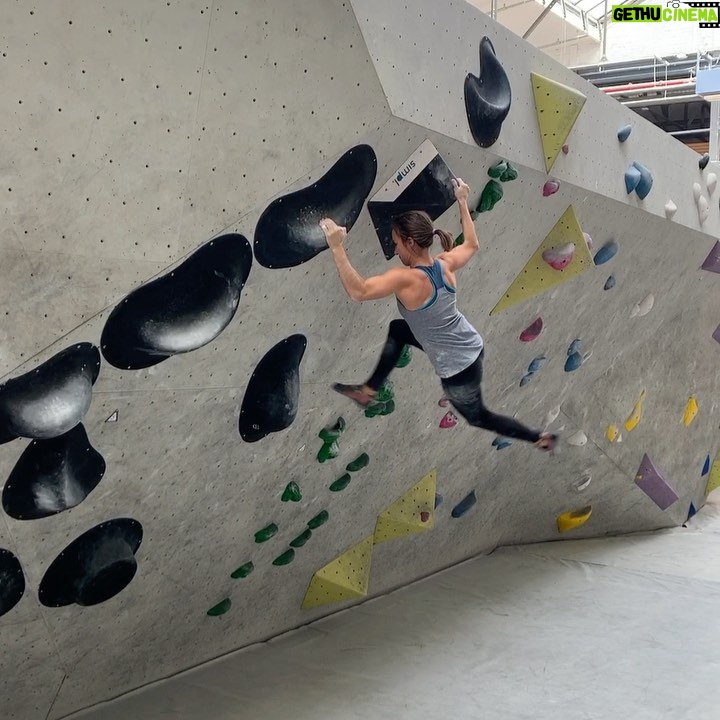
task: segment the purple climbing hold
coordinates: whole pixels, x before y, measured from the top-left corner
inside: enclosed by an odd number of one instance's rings
[[[534,373],[538,371],[542,366],[545,360],[546,360],[546,356],[536,356],[531,362],[528,367],[527,373]]]
[[[497,436],[493,441],[492,444],[497,450],[501,450],[505,448],[510,446],[513,442],[509,439],[501,436]]]
[[[678,496],[674,489],[669,485],[647,455],[645,453],[635,478],[635,483],[657,504],[660,509],[665,510],[678,500]]]
[[[648,169],[638,162],[633,162],[633,166],[640,174],[640,179],[635,189],[637,194],[640,199],[644,199],[649,193],[653,185],[653,179],[652,175]]]
[[[711,272],[720,273],[720,241],[717,241],[700,268]]]
[[[520,341],[525,342],[530,342],[536,339],[540,334],[543,328],[543,321],[541,317],[539,317],[522,331],[519,336]]]
[[[428,522],[430,519],[430,512],[428,511],[422,511],[421,510],[420,515],[421,522]]]
[[[571,372],[577,370],[582,364],[582,356],[579,352],[575,352],[567,357],[564,367],[565,372]]]
[[[631,133],[632,129],[632,125],[627,124],[618,129],[617,135],[619,142],[623,143],[627,140]]]
[[[526,385],[531,381],[535,374],[534,372],[529,372],[522,377],[520,382],[518,386],[523,387]]]
[[[627,194],[631,194],[638,186],[640,182],[641,178],[641,174],[639,170],[633,166],[630,166],[626,171],[624,177]]]
[[[710,470],[711,462],[711,460],[710,455],[707,455],[702,469],[701,476],[702,477],[708,474]]]
[[[712,336],[714,340],[716,340],[719,344],[720,342],[720,325],[718,325]]]
[[[616,282],[614,275],[610,275],[606,281],[603,289],[606,290],[612,289],[615,286]]]
[[[558,192],[560,185],[556,180],[549,180],[545,182],[543,188],[542,193],[544,197],[550,196]]]
[[[463,515],[475,505],[477,501],[474,490],[472,491],[454,507],[451,513],[453,518],[459,518]]]
[[[561,149],[562,149],[563,154],[567,155],[569,152],[569,146],[568,144],[564,144]]]
[[[594,257],[594,263],[596,266],[604,264],[613,258],[616,254],[618,250],[618,243],[614,240],[609,240],[597,252]]]

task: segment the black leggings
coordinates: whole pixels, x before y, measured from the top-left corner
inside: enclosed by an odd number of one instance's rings
[[[484,406],[481,391],[483,349],[477,359],[462,371],[448,378],[441,378],[441,384],[449,400],[460,415],[471,425],[492,431],[502,436],[534,443],[540,439],[540,433],[527,427],[512,418],[493,413]],[[422,350],[422,346],[415,337],[406,321],[402,319],[396,319],[390,322],[388,335],[376,368],[366,383],[372,390],[377,390],[386,381],[401,355],[404,346],[409,345]]]

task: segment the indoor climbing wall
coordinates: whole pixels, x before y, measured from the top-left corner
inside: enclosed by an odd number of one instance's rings
[[[307,0],[296,8],[282,2],[129,2],[120,10],[62,0],[44,7],[21,1],[8,10],[3,30],[2,189],[4,206],[0,274],[0,477],[3,483],[0,531],[0,699],[8,717],[54,719],[404,584],[502,544],[630,532],[680,524],[717,485],[718,291],[720,217],[714,167],[460,1],[443,0],[405,6],[366,0]],[[366,276],[389,268],[388,221],[399,208],[421,207],[463,242],[448,183],[453,174],[468,180],[482,250],[460,274],[459,304],[486,341],[484,395],[491,408],[563,434],[562,452],[551,458],[522,443],[471,428],[455,415],[422,352],[406,352],[375,403],[364,411],[330,390],[331,382],[361,382],[373,366],[396,306],[389,300],[355,305],[342,289],[318,223],[325,215],[350,228],[347,245],[352,263]]]

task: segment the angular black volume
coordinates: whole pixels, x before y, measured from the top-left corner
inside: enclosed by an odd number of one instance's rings
[[[375,153],[369,145],[361,144],[346,152],[325,175],[312,185],[274,200],[263,212],[256,226],[254,237],[254,251],[256,260],[263,266],[269,268],[287,268],[302,264],[328,248],[324,233],[318,225],[322,217],[329,217],[349,230],[354,225],[373,186],[377,170],[377,161]]]
[[[239,419],[239,431],[243,440],[249,443],[258,441],[271,433],[283,430],[290,426],[297,416],[299,395],[299,366],[306,348],[307,341],[304,335],[296,334],[285,339],[274,346],[264,355],[253,372],[245,392]]]
[[[25,588],[25,581],[23,572],[19,561],[13,553],[5,549],[0,549],[0,616],[4,615],[14,608],[23,596]]]
[[[479,78],[470,73],[466,76],[464,84],[465,105],[469,126],[475,142],[483,148],[489,147],[497,141],[502,125],[511,107],[512,93],[508,77],[496,56],[493,45],[488,37],[483,37],[480,44],[480,73]]]
[[[8,478],[2,493],[2,505],[7,515],[20,520],[28,520],[46,517],[62,512],[81,503],[99,483],[106,469],[104,458],[90,443],[84,427],[81,423],[57,438],[32,441],[23,452]]]
[[[142,541],[143,532],[140,523],[130,518],[118,518],[103,523],[92,528],[71,542],[49,566],[40,584],[38,596],[41,603],[47,607],[67,606],[73,603],[83,606],[90,606],[106,601],[119,593],[132,581],[137,569],[135,555]]]
[[[92,387],[98,376],[101,362],[98,348],[90,343],[80,343],[62,351],[31,371],[0,385],[0,441],[6,442],[17,437],[44,439],[56,437],[70,430],[82,420],[90,405],[92,396]]]
[[[152,366],[174,355],[193,351],[213,341],[228,325],[235,315],[243,288],[252,267],[252,250],[247,238],[238,234],[226,234],[207,242],[170,273],[149,282],[130,293],[111,313],[102,332],[101,345],[103,355],[110,364],[120,369],[140,369]]]

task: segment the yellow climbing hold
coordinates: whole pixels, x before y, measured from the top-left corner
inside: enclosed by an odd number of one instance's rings
[[[367,595],[371,563],[373,537],[372,534],[320,569],[316,571],[312,578],[302,604],[302,609],[308,609],[360,597]]]
[[[687,427],[692,423],[698,413],[699,407],[697,402],[695,396],[690,396],[687,403],[684,411],[683,420],[683,424]]]
[[[705,495],[707,495],[718,488],[720,488],[720,452],[714,459],[711,470],[709,474],[707,485],[705,491]]]
[[[437,471],[433,470],[417,483],[378,516],[373,539],[375,544],[413,534],[424,532],[434,527],[434,511],[436,487]]]
[[[586,101],[586,96],[574,89],[543,76],[535,73],[531,73],[534,99],[540,132],[546,170],[549,172],[567,139]]]
[[[643,389],[630,415],[624,425],[625,429],[629,432],[633,430],[639,423],[642,417],[643,403],[646,393],[647,392]]]
[[[491,315],[543,292],[587,271],[594,266],[593,260],[572,206],[569,206],[563,214],[490,313]],[[560,248],[570,243],[575,243],[574,257],[563,270],[553,269],[543,258],[543,253],[549,250]]]
[[[610,424],[607,429],[607,433],[606,434],[607,438],[611,443],[615,441],[619,435],[619,431],[616,425]]]
[[[586,506],[580,509],[564,513],[558,516],[557,521],[557,526],[560,533],[566,532],[582,525],[589,519],[592,513],[592,506]]]

